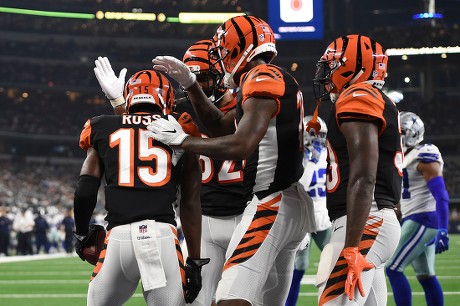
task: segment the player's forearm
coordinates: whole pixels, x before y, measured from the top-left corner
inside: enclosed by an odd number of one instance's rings
[[[87,175],[83,175],[79,177],[74,196],[74,211],[75,217],[76,233],[83,235],[87,233],[89,224],[91,217],[96,205],[97,201],[97,195],[100,184],[100,179],[93,176]]]
[[[359,245],[369,214],[372,202],[374,186],[375,186],[375,180],[371,177],[361,177],[354,182],[349,184],[347,192],[347,225],[345,243],[345,247],[354,247]]]
[[[436,209],[438,216],[438,228],[448,229],[449,207],[449,196],[445,186],[444,180],[442,176],[437,176],[427,181],[427,185],[436,201]]]
[[[201,217],[202,217],[200,209],[194,209],[189,205],[183,205],[181,202],[181,207],[180,214],[182,223],[182,227],[187,245],[188,252],[188,256],[194,258],[200,258],[201,234]]]
[[[247,158],[254,150],[254,148],[234,134],[215,138],[209,138],[187,137],[182,144],[180,148],[196,153],[218,159],[227,160],[242,160]]]
[[[225,122],[221,120],[225,115],[211,102],[209,100],[199,86],[199,85],[196,81],[191,87],[187,89],[187,93],[190,99],[192,105],[198,118],[204,125],[211,135],[214,137],[225,135],[227,135],[233,132],[234,128],[230,129],[227,127]]]

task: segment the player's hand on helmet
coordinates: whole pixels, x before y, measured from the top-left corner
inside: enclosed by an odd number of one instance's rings
[[[185,267],[186,281],[186,286],[185,299],[186,303],[191,303],[195,300],[199,293],[202,287],[202,283],[201,268],[210,262],[210,258],[204,258],[194,259],[189,257],[186,261]]]
[[[190,71],[189,67],[179,60],[171,56],[156,56],[152,61],[153,65],[153,69],[164,72],[180,84],[184,89],[188,89],[196,80],[196,75]]]
[[[180,146],[185,139],[185,138],[189,136],[183,129],[177,120],[172,116],[168,115],[167,119],[163,118],[160,118],[153,121],[147,126],[149,136],[167,145],[172,146]]]
[[[110,101],[114,108],[121,105],[125,103],[123,95],[123,92],[125,84],[125,80],[127,69],[123,68],[120,72],[118,78],[112,68],[108,58],[106,57],[99,57],[95,62],[96,67],[94,68],[94,72],[97,79],[100,85],[102,90]]]
[[[435,249],[436,254],[439,254],[449,249],[449,239],[447,229],[438,229],[438,233],[435,241]]]
[[[357,286],[361,296],[365,296],[361,278],[361,272],[369,270],[375,267],[373,264],[366,261],[366,260],[359,251],[357,247],[347,247],[342,250],[342,254],[344,257],[348,265],[348,270],[347,277],[345,283],[345,294],[348,294],[349,300],[353,300],[356,287]]]

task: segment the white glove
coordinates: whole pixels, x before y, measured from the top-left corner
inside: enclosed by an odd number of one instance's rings
[[[102,90],[110,101],[114,108],[125,103],[123,93],[125,82],[125,78],[127,70],[126,67],[122,69],[118,77],[115,74],[107,57],[99,57],[95,62],[96,67],[94,68],[94,72]]]
[[[155,120],[148,125],[147,128],[149,131],[148,136],[152,137],[157,140],[167,145],[180,146],[183,142],[189,135],[185,133],[181,126],[176,119],[172,116],[168,114],[168,119],[160,118]]]
[[[179,60],[171,56],[157,56],[151,61],[155,65],[152,67],[156,70],[161,71],[166,73],[172,78],[180,84],[184,89],[188,89],[196,80],[196,75],[190,71],[189,67]]]

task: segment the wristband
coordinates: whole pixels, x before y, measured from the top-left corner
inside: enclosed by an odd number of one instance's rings
[[[125,101],[123,97],[124,96],[120,96],[120,97],[113,99],[110,100],[110,102],[113,108],[115,108],[124,104],[125,104]]]

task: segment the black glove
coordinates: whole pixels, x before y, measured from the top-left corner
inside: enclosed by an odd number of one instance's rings
[[[202,287],[201,267],[209,263],[210,262],[210,258],[195,259],[191,258],[187,258],[185,266],[186,282],[186,286],[185,299],[186,303],[191,303],[195,300],[199,293]]]
[[[88,229],[88,233],[85,235],[81,235],[74,232],[73,235],[75,238],[75,244],[74,244],[76,252],[83,261],[86,261],[86,258],[84,254],[83,255],[83,250],[87,245],[90,240],[94,240],[93,234],[94,235],[99,231],[103,231],[105,234],[105,230],[103,226],[94,224],[90,224]],[[93,243],[93,241],[90,242]]]
[[[85,258],[83,254],[83,248],[85,244],[89,237],[89,235],[80,235],[74,232],[73,235],[75,239],[75,245],[74,243],[76,253],[77,253],[80,258],[84,261],[85,261]]]

